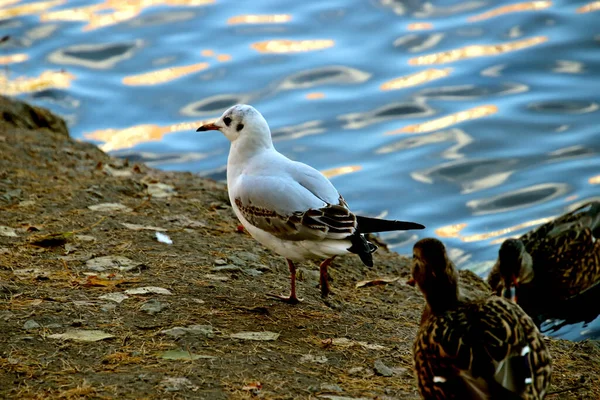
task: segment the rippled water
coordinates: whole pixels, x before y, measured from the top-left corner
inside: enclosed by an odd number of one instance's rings
[[[600,171],[599,94],[600,44],[600,2],[546,1],[503,3],[486,0],[440,1],[361,0],[299,1],[140,0],[95,2],[55,0],[39,2],[0,0],[0,35],[11,35],[0,47],[0,90],[50,108],[68,119],[73,136],[98,143],[105,150],[143,160],[159,168],[194,171],[218,179],[224,179],[228,142],[219,134],[193,132],[201,121],[217,117],[226,107],[239,102],[254,104],[270,122],[278,149],[290,157],[310,164],[327,173],[353,208],[369,214],[416,220],[429,226],[425,232],[384,235],[398,252],[407,254],[418,236],[442,236],[458,266],[485,274],[503,238],[520,233],[587,200],[599,197]],[[600,320],[589,324],[569,325],[554,333],[567,338],[600,337]]]

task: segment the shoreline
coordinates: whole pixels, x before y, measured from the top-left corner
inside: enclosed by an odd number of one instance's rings
[[[0,331],[0,398],[198,398],[215,399],[260,397],[271,399],[314,398],[419,399],[412,371],[412,345],[424,302],[419,290],[405,284],[410,275],[410,260],[382,247],[374,254],[375,268],[364,268],[357,256],[338,257],[331,267],[333,295],[323,301],[318,294],[318,268],[310,263],[299,263],[298,291],[305,301],[296,307],[266,298],[265,293],[288,291],[289,279],[283,259],[263,248],[247,234],[239,231],[224,185],[186,172],[157,171],[144,165],[110,157],[91,144],[71,140],[64,121],[43,109],[0,96],[0,211]],[[550,393],[570,389],[547,397],[553,399],[600,399],[600,346],[597,341],[575,342],[546,338],[555,363]],[[461,283],[464,293],[477,296],[488,290],[486,284],[469,271],[462,271]],[[167,235],[173,244],[157,241],[157,233]]]

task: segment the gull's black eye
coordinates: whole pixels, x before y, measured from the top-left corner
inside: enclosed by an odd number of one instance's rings
[[[226,126],[230,126],[231,122],[232,121],[230,117],[225,117],[223,120]]]
[[[244,125],[242,124],[238,124],[236,128],[238,130],[236,131],[241,131],[244,127]]]

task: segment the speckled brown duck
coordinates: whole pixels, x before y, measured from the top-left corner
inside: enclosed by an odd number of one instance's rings
[[[501,246],[498,259],[488,277],[488,282],[496,294],[511,298],[516,301],[531,315],[548,311],[564,302],[582,294],[600,284],[600,239],[600,202],[590,202],[515,239],[508,239]]]
[[[530,317],[515,303],[498,296],[491,296],[468,301],[458,298],[458,274],[452,262],[448,259],[444,245],[438,239],[426,238],[416,243],[413,249],[413,278],[425,297],[427,302],[415,342],[413,352],[419,391],[423,399],[543,399],[549,385],[551,372],[550,355],[537,328]]]

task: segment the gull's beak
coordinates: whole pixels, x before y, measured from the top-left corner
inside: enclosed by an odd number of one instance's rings
[[[220,127],[216,125],[213,123],[209,123],[199,127],[196,131],[197,132],[207,131],[212,130],[220,130]]]

